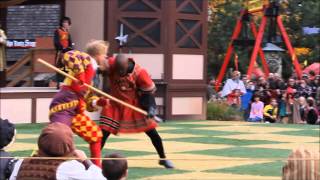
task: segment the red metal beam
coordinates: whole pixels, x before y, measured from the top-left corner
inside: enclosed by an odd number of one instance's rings
[[[297,56],[296,56],[293,48],[289,39],[288,35],[282,22],[281,16],[278,16],[277,19],[277,23],[287,48],[296,72],[298,78],[301,79],[302,77],[302,72]]]
[[[267,62],[265,58],[264,53],[261,47],[259,49],[259,55],[261,59],[263,68],[265,75],[265,77],[268,77],[270,72],[268,66]],[[256,27],[254,22],[250,22],[250,24],[251,30],[254,36],[255,39],[257,36],[257,32]]]
[[[227,49],[226,56],[225,56],[223,64],[216,80],[215,85],[215,90],[218,92],[220,88],[222,80],[224,76],[228,65],[234,48],[233,43],[234,40],[237,39],[241,31],[242,25],[242,19],[243,13],[242,11],[241,16],[237,21],[232,37]]]
[[[250,79],[253,69],[255,64],[259,49],[261,49],[261,44],[263,37],[265,27],[267,23],[267,17],[265,16],[263,16],[261,22],[258,33],[256,39],[255,44],[252,55],[251,56],[249,67],[247,73],[248,78]]]

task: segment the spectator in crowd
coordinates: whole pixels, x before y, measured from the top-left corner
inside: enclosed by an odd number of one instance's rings
[[[312,95],[312,88],[307,84],[306,80],[300,80],[300,84],[297,87],[297,91],[296,96],[299,97],[304,97],[306,98]]]
[[[316,105],[319,109],[320,107],[320,75],[319,75],[315,78],[315,82],[317,85],[318,86],[314,89],[316,89],[315,92]]]
[[[244,118],[246,121],[249,117],[250,111],[250,104],[253,96],[254,90],[255,89],[254,85],[252,81],[248,81],[248,83],[246,85],[246,93],[241,96],[241,105],[240,110],[244,112]]]
[[[297,93],[297,89],[296,91],[297,87],[295,81],[295,79],[291,78],[288,80],[286,92],[287,94],[291,94],[291,95],[295,96],[295,93]]]
[[[304,96],[300,96],[298,99],[299,105],[299,111],[300,115],[301,123],[305,123],[306,121],[307,112],[306,114],[307,107],[307,105],[306,98]]]
[[[2,72],[3,73],[6,67],[6,62],[5,51],[7,38],[5,33],[1,28],[1,22],[0,25],[0,76]]]
[[[258,80],[257,85],[257,89],[256,94],[260,96],[260,100],[265,104],[269,104],[270,102],[271,94],[270,90],[269,85],[265,79],[264,77],[260,77]]]
[[[275,99],[271,99],[271,100],[270,104],[265,106],[264,109],[263,115],[264,117],[264,121],[267,123],[275,123],[277,121],[278,109],[277,104],[277,100]]]
[[[320,108],[320,75],[313,75],[313,78],[309,78],[308,74],[304,74],[302,80],[298,79],[295,74],[285,82],[283,78],[281,78],[279,74],[275,73],[270,73],[267,80],[262,76],[258,77],[258,79],[252,78],[249,81],[245,75],[242,80],[246,80],[248,83],[244,83],[246,88],[246,93],[242,94],[241,99],[241,105],[240,109],[244,114],[244,119],[253,121],[248,116],[251,111],[250,110],[251,105],[249,105],[250,101],[250,97],[259,96],[264,105],[270,109],[274,103],[269,102],[273,99],[276,101],[278,113],[275,120],[272,115],[270,116],[266,116],[267,122],[273,122],[279,119],[283,123],[307,123],[307,116],[308,106],[305,100],[310,97],[314,98],[313,106],[316,110]],[[233,94],[234,93],[230,93],[230,95],[224,97],[227,97],[227,102],[229,105],[236,104],[235,101],[230,100]],[[232,80],[228,79],[226,85],[225,83],[224,89],[230,89],[227,85],[228,81],[234,81],[238,78],[235,76]],[[221,91],[222,96],[227,94],[226,91]],[[253,91],[249,88],[253,86],[255,91]],[[235,89],[233,92],[237,92]]]
[[[9,147],[14,142],[16,133],[15,126],[7,120],[4,120],[0,118],[0,164],[0,179],[3,180],[9,179],[10,176],[14,166],[14,163],[17,161],[13,158],[5,158],[7,157],[11,157],[10,153],[6,152],[5,149]]]
[[[280,123],[281,122],[286,124],[287,122],[288,124],[288,116],[286,108],[286,94],[281,94],[278,102],[279,112]]]
[[[276,82],[275,84],[276,80],[274,73],[269,73],[268,80],[267,78],[267,83],[270,85],[270,89],[277,89],[277,85]]]
[[[306,116],[306,120],[308,124],[319,124],[319,113],[316,107],[315,106],[315,100],[311,97],[310,96],[307,100],[307,105]]]
[[[312,90],[312,95],[310,95],[314,98],[316,98],[317,92],[317,90],[320,86],[320,76],[318,76],[314,78],[315,79],[311,81],[310,86]]]
[[[70,33],[71,25],[71,19],[68,17],[62,17],[60,21],[60,25],[58,29],[54,32],[54,44],[55,48],[58,52],[61,51],[74,48],[73,47],[73,45]]]
[[[264,103],[260,101],[260,97],[259,96],[255,96],[254,98],[254,102],[252,102],[251,107],[249,119],[248,121],[253,122],[261,122],[263,118],[263,115]]]
[[[241,75],[239,71],[234,71],[232,74],[232,78],[227,80],[224,86],[223,85],[222,94],[221,92],[222,97],[227,97],[227,103],[232,106],[237,107],[240,105],[240,96],[246,93],[246,89],[244,84],[242,80],[240,80],[240,75]]]
[[[215,100],[216,98],[216,94],[214,86],[215,84],[215,80],[214,78],[210,78],[212,79],[208,82],[207,89],[207,101],[210,102]]]
[[[248,76],[247,75],[243,75],[242,78],[242,80],[245,85],[246,87],[248,82],[249,84]]]
[[[120,158],[118,159],[112,159],[108,160],[108,159],[102,161],[102,172],[105,178],[106,176],[107,180],[126,180],[128,175],[128,166],[127,162],[121,154],[113,153],[115,154],[111,154],[104,157],[107,158]]]
[[[72,130],[67,126],[61,123],[56,122],[50,124],[42,130],[38,140],[38,153],[34,155],[34,159],[30,158],[31,159],[20,160],[17,162],[11,175],[10,180],[15,180],[36,179],[40,180],[57,179],[61,179],[86,180],[91,179],[100,180],[105,179],[102,174],[102,170],[97,166],[93,164],[90,160],[88,160],[84,152],[79,150],[75,150]],[[50,159],[36,158],[38,157],[56,157]],[[76,158],[80,160],[68,160],[68,158]]]
[[[68,17],[62,17],[60,21],[60,25],[58,29],[54,31],[54,44],[56,51],[56,58],[55,62],[57,67],[64,71],[66,71],[65,66],[64,66],[62,61],[63,53],[67,52],[73,49],[73,45],[70,33],[71,23],[71,19]],[[56,74],[57,88],[59,88],[59,83],[64,81],[64,76],[58,73]]]

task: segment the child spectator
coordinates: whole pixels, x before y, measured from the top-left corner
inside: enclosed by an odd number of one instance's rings
[[[0,118],[0,164],[0,179],[3,180],[8,179],[10,176],[13,169],[14,164],[16,160],[12,158],[3,158],[6,157],[11,157],[11,155],[7,152],[4,150],[8,147],[14,142],[16,133],[15,126],[7,120],[4,120]]]
[[[104,176],[105,177],[109,180],[126,180],[128,175],[128,169],[127,160],[123,159],[112,159],[108,160],[103,160],[102,163],[102,172]],[[114,154],[106,155],[105,158],[124,158],[122,155],[115,153]]]
[[[251,109],[249,119],[248,121],[251,122],[257,122],[262,121],[263,117],[263,110],[264,104],[261,100],[260,102],[260,98],[259,96],[255,96],[254,98],[254,102],[251,105]]]
[[[264,121],[267,123],[275,123],[277,119],[278,110],[277,103],[276,99],[271,99],[271,103],[269,105],[265,106],[263,115],[264,117]]]

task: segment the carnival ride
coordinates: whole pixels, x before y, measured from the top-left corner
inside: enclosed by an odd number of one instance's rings
[[[289,38],[282,21],[282,18],[279,12],[280,4],[279,0],[263,0],[247,0],[246,3],[246,8],[240,11],[240,16],[237,21],[229,44],[227,50],[224,61],[215,83],[215,88],[217,92],[220,89],[222,80],[223,80],[227,67],[230,61],[232,55],[235,50],[235,46],[240,45],[248,47],[253,44],[253,49],[251,54],[249,66],[247,72],[248,79],[250,78],[254,69],[256,62],[257,57],[259,53],[262,62],[261,62],[265,76],[267,77],[270,71],[262,49],[261,44],[263,43],[264,33],[269,21],[269,28],[267,41],[270,42],[276,37],[278,27],[279,31],[288,51],[287,51],[290,56],[295,69],[296,74],[299,79],[302,77],[302,71],[297,57],[295,53]],[[262,14],[261,20],[258,31],[255,23],[254,18],[259,16]],[[249,27],[251,31],[254,38],[253,40],[248,38],[248,32]],[[242,28],[245,32],[245,37],[241,39],[240,36]],[[237,59],[237,54],[235,54],[235,59]]]

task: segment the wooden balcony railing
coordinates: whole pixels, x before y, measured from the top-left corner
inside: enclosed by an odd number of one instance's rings
[[[35,62],[37,58],[42,58],[46,60],[48,60],[49,63],[54,64],[55,50],[52,48],[33,48],[35,49],[30,49],[30,51],[18,60],[17,59],[16,63],[11,66],[7,69],[6,75],[7,79],[7,83],[6,87],[30,87],[34,85],[34,76],[35,76],[40,73],[52,73],[52,70],[49,69]]]

